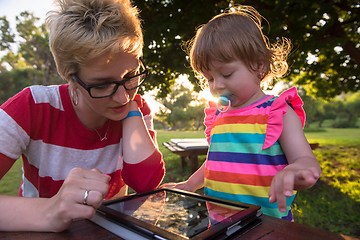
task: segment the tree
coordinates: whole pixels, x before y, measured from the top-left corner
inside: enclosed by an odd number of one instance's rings
[[[7,17],[1,17],[0,20],[0,40],[1,38],[0,45],[0,50],[2,51],[11,49],[10,48],[10,44],[15,42],[14,40],[15,36],[11,31],[9,24],[9,23],[6,18]]]
[[[146,1],[134,0],[135,3],[141,10],[140,16],[143,20],[145,49],[144,50],[144,58],[151,74],[151,79],[144,85],[148,89],[153,89],[157,87],[159,89],[158,96],[165,97],[171,90],[171,86],[175,83],[175,79],[182,74],[187,74],[190,80],[194,85],[195,90],[199,91],[200,87],[195,83],[197,82],[193,75],[189,64],[186,59],[186,54],[184,50],[184,43],[192,38],[195,34],[197,26],[206,22],[213,16],[229,5],[226,1],[211,0],[201,1],[167,0],[169,1],[150,0]]]
[[[12,71],[24,69],[30,69],[34,70],[32,74],[28,75],[32,77],[32,84],[41,84],[46,85],[58,83],[61,81],[57,73],[55,63],[49,48],[48,39],[48,33],[43,23],[40,27],[36,27],[36,22],[40,19],[25,11],[16,17],[17,24],[16,25],[16,29],[20,39],[17,43],[18,47],[16,53],[11,50],[10,45],[15,42],[14,40],[14,36],[5,17],[0,18],[0,45],[2,50],[6,50],[8,53],[1,58],[2,72],[9,70],[3,67],[5,63],[10,67],[9,71]],[[20,78],[19,82],[23,81]],[[16,73],[14,76],[18,76]]]
[[[11,97],[23,89],[24,87],[32,85],[32,80],[31,82],[32,76],[33,76],[35,71],[30,69],[15,69],[11,71],[4,71],[0,72],[0,80],[1,84],[0,93],[0,105],[2,104]]]
[[[144,21],[145,39],[145,47],[144,56],[153,76],[146,85],[149,90],[158,87],[160,96],[166,96],[179,74],[189,74],[189,80],[195,84],[195,90],[199,90],[196,81],[187,61],[187,57],[184,51],[184,44],[192,38],[195,34],[196,27],[207,22],[215,15],[221,12],[228,7],[237,4],[250,4],[258,10],[268,21],[271,25],[263,24],[263,31],[273,43],[280,37],[286,37],[292,40],[293,50],[289,58],[290,70],[287,80],[292,82],[296,76],[301,75],[297,80],[296,84],[309,85],[309,94],[322,98],[329,99],[343,92],[360,90],[360,72],[359,68],[360,58],[359,44],[360,40],[360,8],[358,0],[321,0],[317,1],[309,0],[297,1],[291,0],[283,1],[261,0],[254,0],[250,2],[243,0],[201,0],[197,1],[169,0],[164,1],[154,0],[139,1],[135,0],[135,4],[141,9],[141,17]]]
[[[357,124],[356,126],[359,115],[360,103],[360,90],[356,93],[352,94],[348,93],[349,94],[344,94],[339,98],[335,100],[334,101],[335,110],[336,114],[336,120],[333,125],[333,127],[344,128],[349,128],[358,127]]]
[[[156,114],[157,120],[164,122],[174,130],[178,129],[199,130],[203,125],[205,104],[206,100],[199,98],[198,94],[195,93],[188,88],[182,85],[176,84],[166,98],[157,98],[158,101],[163,104],[164,108],[160,108],[160,113]]]
[[[308,94],[306,90],[302,87],[298,87],[298,91],[301,98],[304,103],[303,107],[306,114],[306,122],[305,127],[309,127],[311,123],[316,122],[318,122],[318,127],[321,128],[324,121],[328,119],[335,119],[337,115],[336,116],[336,111],[332,101],[328,102],[321,99],[316,99],[309,95]]]

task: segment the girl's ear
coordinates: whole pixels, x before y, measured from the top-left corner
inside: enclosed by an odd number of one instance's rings
[[[257,73],[260,79],[262,79],[264,76],[266,72],[266,70],[265,61],[263,59],[259,59],[257,69]]]

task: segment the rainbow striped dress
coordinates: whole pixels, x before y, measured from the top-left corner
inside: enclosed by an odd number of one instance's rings
[[[281,213],[278,209],[277,202],[270,204],[268,194],[272,179],[274,175],[288,165],[286,157],[278,141],[278,139],[282,131],[283,115],[287,110],[288,104],[296,111],[304,127],[305,119],[305,114],[302,107],[303,103],[297,93],[296,88],[291,88],[283,93],[279,96],[268,96],[258,102],[244,108],[221,113],[217,111],[216,104],[212,102],[209,103],[209,107],[205,109],[205,122],[206,128],[205,132],[210,145],[205,167],[204,191],[206,195],[224,199],[257,205],[261,206],[263,213],[275,217],[292,221],[293,218],[290,206],[296,194],[287,199],[287,212]]]

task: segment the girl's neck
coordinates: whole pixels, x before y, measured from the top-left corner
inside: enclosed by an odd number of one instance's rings
[[[235,107],[234,109],[241,109],[251,105],[255,103],[260,101],[267,96],[261,89],[260,91],[258,91],[252,95],[249,99],[240,105]]]

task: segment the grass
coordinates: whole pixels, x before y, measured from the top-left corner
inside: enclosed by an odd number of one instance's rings
[[[3,195],[17,196],[18,194],[19,188],[21,184],[22,180],[22,163],[21,159],[15,162],[15,163],[9,171],[0,181],[0,194]]]
[[[300,223],[344,235],[360,238],[360,225],[359,221],[360,201],[360,129],[353,129],[311,128],[305,133],[310,143],[316,142],[320,143],[320,148],[313,150],[322,168],[322,174],[319,181],[311,188],[307,190],[298,192],[293,205],[294,221]],[[177,182],[185,180],[191,175],[190,163],[182,170],[180,157],[172,153],[162,145],[162,142],[169,141],[173,138],[203,138],[205,134],[201,131],[197,132],[189,131],[163,131],[159,130],[157,136],[158,143],[166,164],[166,174],[162,183],[173,182]],[[13,195],[17,195],[18,189],[21,182],[21,161],[17,161],[10,171],[8,172],[0,182],[0,194]],[[206,156],[199,156],[199,167],[203,162]]]
[[[322,168],[322,174],[318,182],[311,188],[307,190],[298,192],[292,207],[295,221],[296,222],[340,234],[360,238],[360,225],[359,221],[360,201],[360,129],[344,129],[322,128],[320,129],[312,128],[304,133],[310,143],[319,143],[320,147],[314,150],[314,152]],[[181,167],[180,157],[172,153],[162,145],[162,142],[168,141],[172,138],[195,138],[204,137],[204,132],[196,132],[158,131],[158,142],[166,164],[166,174],[163,182],[173,182],[184,181],[191,175],[190,164],[183,169]],[[199,167],[203,162],[206,156],[199,156]]]

